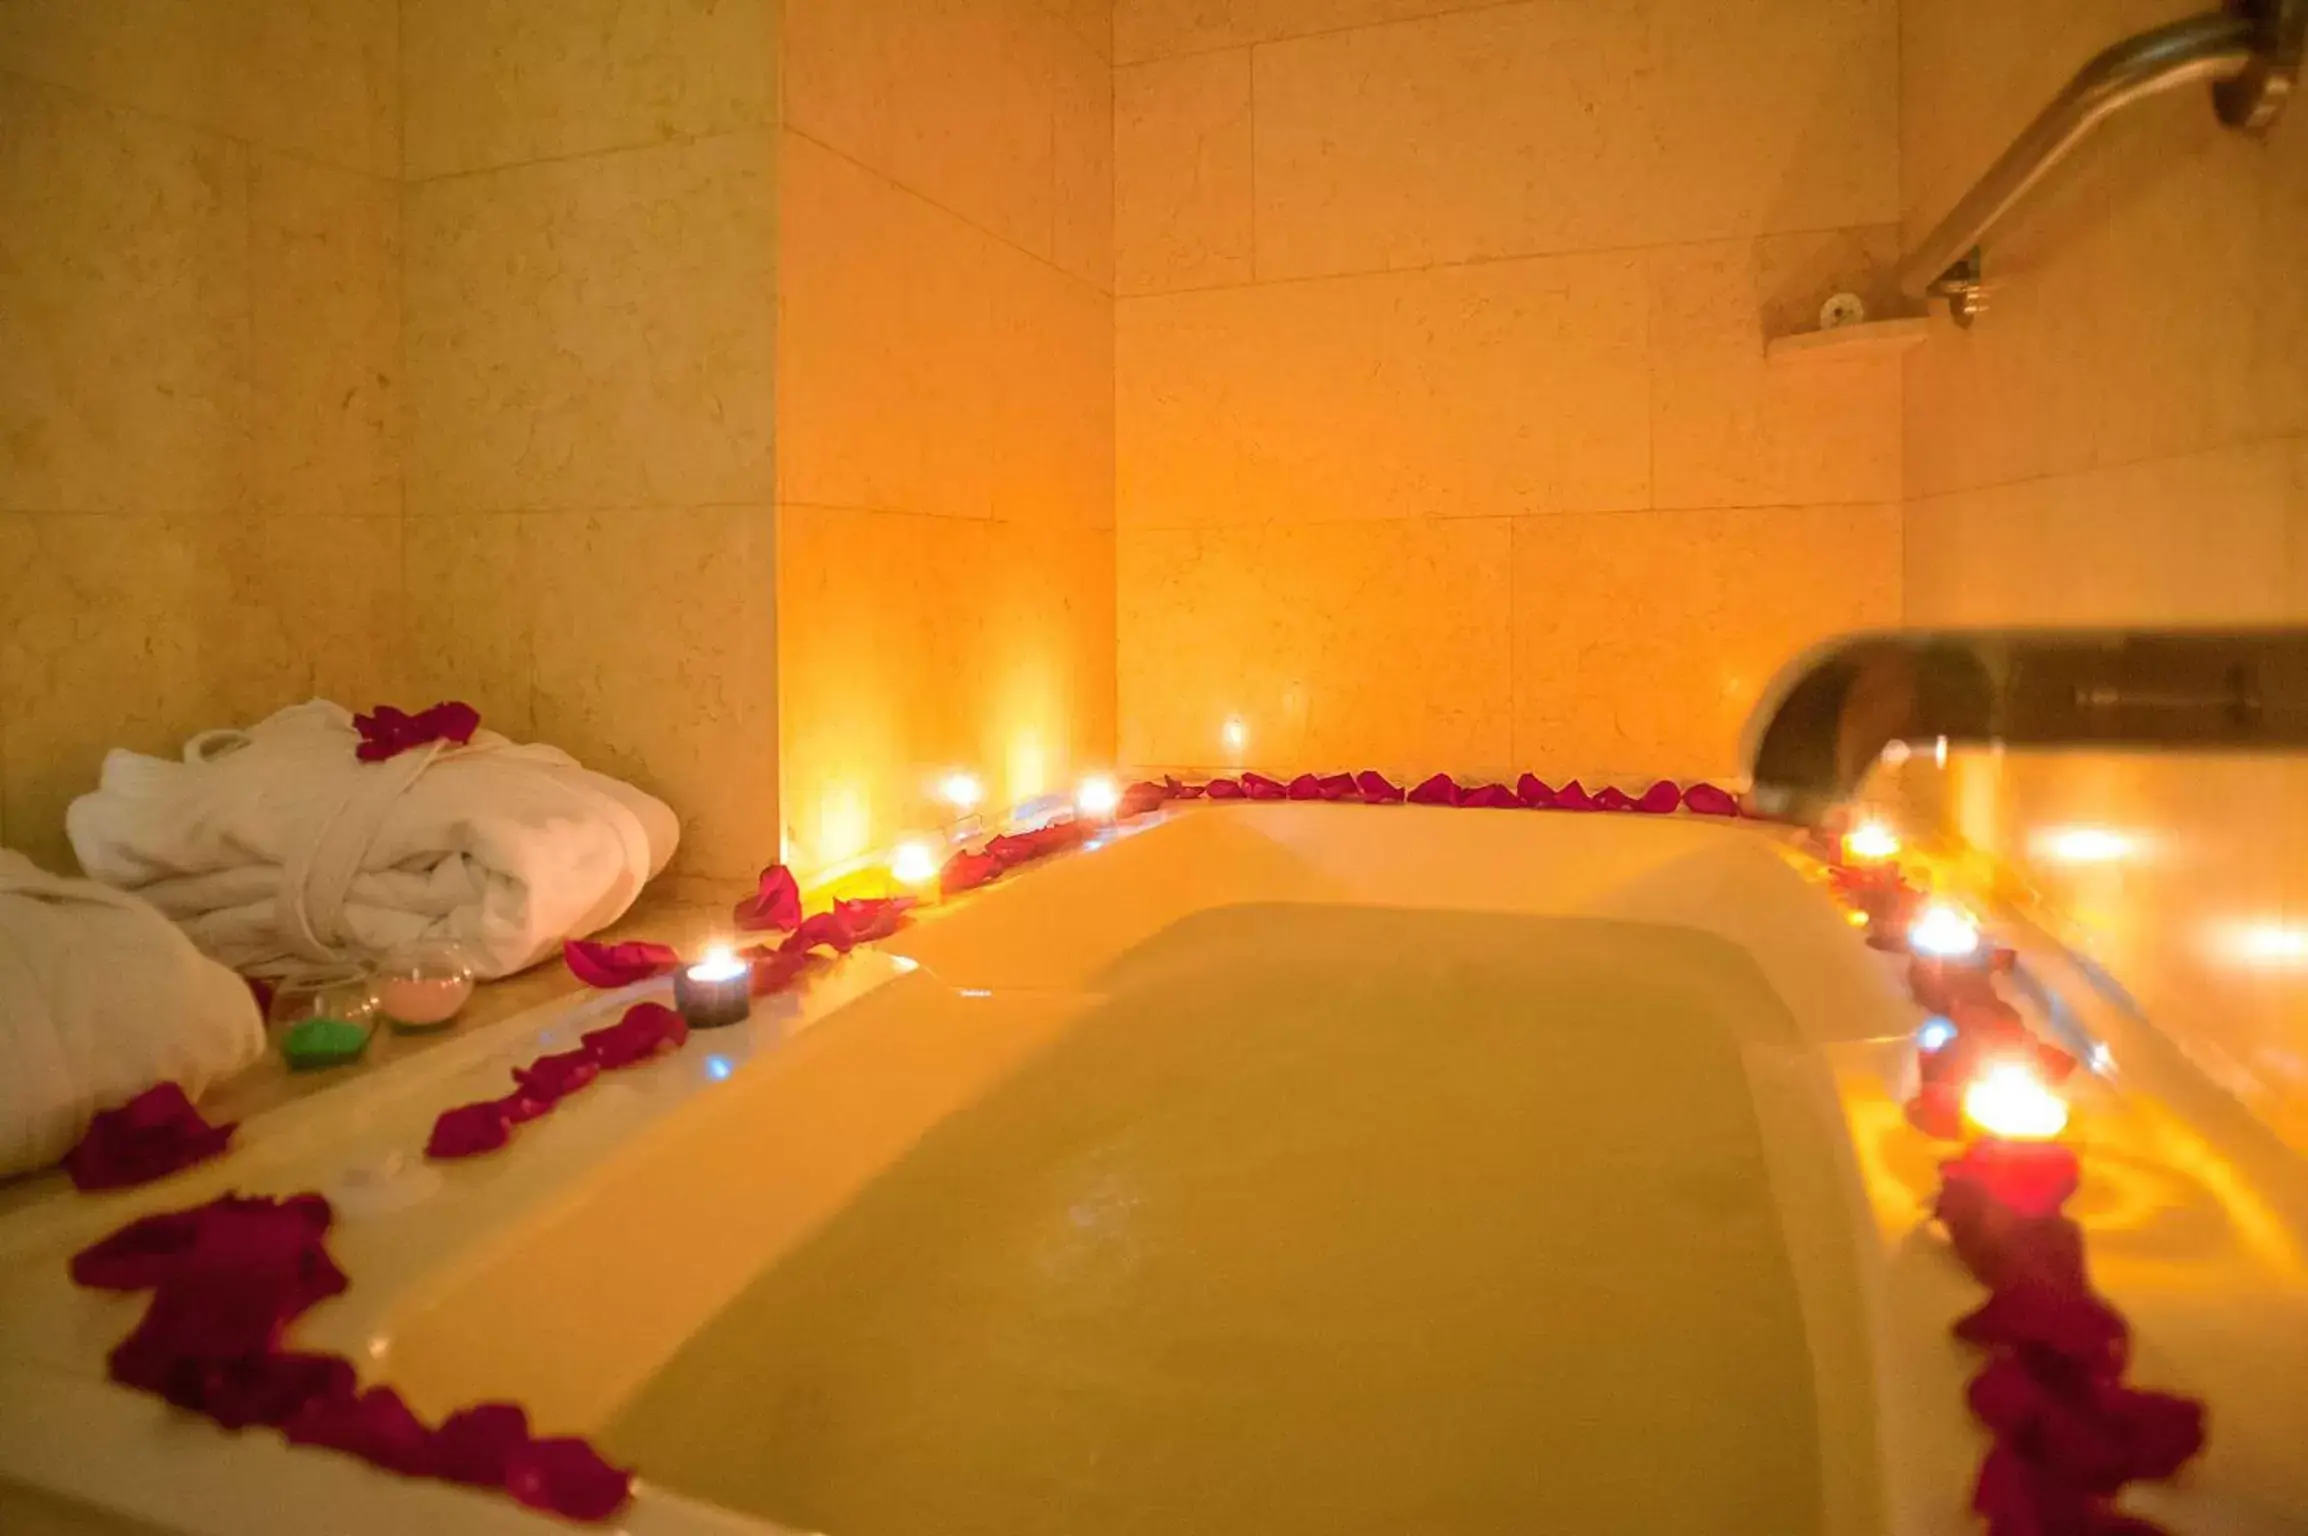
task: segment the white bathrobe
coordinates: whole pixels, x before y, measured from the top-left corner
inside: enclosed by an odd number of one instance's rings
[[[159,1082],[175,1082],[193,1096],[242,1070],[263,1053],[263,1019],[245,982],[204,956],[152,906],[95,882],[49,875],[18,854],[0,849],[0,1177],[52,1165],[79,1140],[96,1111],[117,1106]]]
[[[462,941],[483,977],[509,974],[616,920],[672,855],[679,829],[671,809],[642,791],[585,769],[560,750],[479,731],[467,747],[436,743],[372,765],[357,761],[358,736],[347,710],[316,700],[283,710],[245,731],[214,731],[192,739],[179,762],[115,750],[106,757],[98,790],[73,802],[66,825],[81,866],[94,878],[141,895],[179,923],[202,950],[245,974],[285,975],[376,956],[398,943],[434,935]]]

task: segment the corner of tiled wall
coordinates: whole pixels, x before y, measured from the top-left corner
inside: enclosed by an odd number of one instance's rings
[[[1899,612],[1900,374],[1895,359],[1788,368],[1764,361],[1765,332],[1811,325],[1826,294],[1854,284],[1878,303],[1897,238],[1897,10],[1890,0],[1665,0],[1638,7],[1452,0],[1121,0],[1116,9],[1117,514],[1122,758],[1143,766],[1216,767],[1232,761],[1220,731],[1238,721],[1253,765],[1618,775],[1726,773],[1743,713],[1778,659],[1820,633],[1895,620]]]
[[[69,866],[61,815],[112,745],[171,752],[189,733],[321,693],[350,698],[396,690],[402,679],[397,8],[393,0],[259,0],[226,8],[21,0],[0,15],[0,312],[9,341],[0,351],[0,807],[9,841],[48,865]]]

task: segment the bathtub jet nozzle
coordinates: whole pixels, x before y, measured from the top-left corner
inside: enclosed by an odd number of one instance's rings
[[[2234,630],[1999,630],[1873,633],[1840,637],[1815,646],[1778,672],[1748,723],[1742,745],[1755,803],[1763,813],[1813,825],[1854,795],[1890,744],[1926,751],[1989,744],[2025,749],[2118,749],[2228,753],[2308,750],[2308,628]]]

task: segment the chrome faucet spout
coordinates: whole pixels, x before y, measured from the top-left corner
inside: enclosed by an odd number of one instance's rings
[[[1853,795],[1888,745],[2003,745],[2032,749],[2123,749],[2228,753],[2308,751],[2308,628],[2229,630],[1997,630],[1877,633],[1838,637],[1813,648],[1780,670],[1747,725],[1743,749],[1756,805],[1766,813],[1812,824]]]

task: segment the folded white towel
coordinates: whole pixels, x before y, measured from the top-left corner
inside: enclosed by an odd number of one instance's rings
[[[18,854],[0,849],[0,1176],[51,1166],[80,1139],[96,1111],[117,1106],[158,1082],[174,1082],[193,1095],[247,1067],[264,1049],[264,1026],[250,990],[234,973],[204,956],[152,906],[95,882],[49,875]]]
[[[179,762],[114,750],[105,760],[99,788],[70,806],[66,829],[83,868],[96,879],[140,894],[182,925],[201,949],[245,974],[282,975],[375,955],[417,937],[449,937],[465,944],[483,976],[507,975],[616,920],[670,858],[678,837],[677,819],[663,803],[543,745],[517,745],[483,730],[465,748],[436,743],[375,764],[360,763],[351,714],[333,703],[315,701],[283,710],[245,731],[215,731],[192,739]]]

